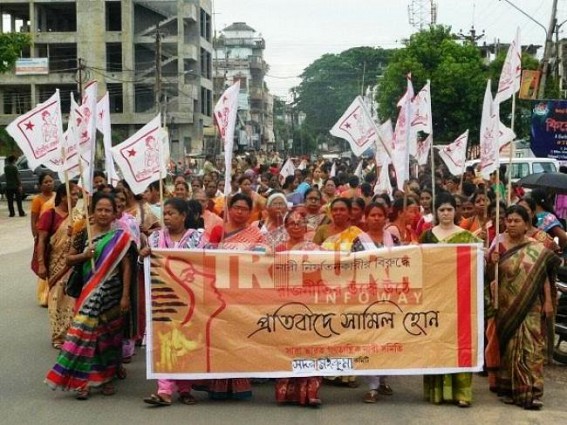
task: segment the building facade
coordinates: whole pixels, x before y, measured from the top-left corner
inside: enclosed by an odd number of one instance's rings
[[[274,136],[273,96],[270,94],[264,79],[269,67],[264,59],[265,41],[253,28],[242,22],[236,22],[223,29],[218,37],[214,38],[214,55],[213,60],[214,88],[215,100],[219,97],[225,89],[238,80],[240,81],[240,91],[236,140],[239,150],[273,150],[275,141]]]
[[[153,118],[158,110],[163,111],[170,133],[172,158],[179,162],[187,154],[203,151],[203,129],[212,126],[212,51],[212,0],[161,0],[157,1],[115,0],[86,1],[82,0],[0,0],[0,32],[25,32],[31,35],[31,46],[22,53],[22,58],[33,58],[41,64],[47,57],[48,71],[39,74],[26,72],[25,67],[16,72],[4,74],[0,80],[0,125],[6,125],[18,115],[27,112],[37,103],[46,100],[58,88],[61,93],[63,115],[69,112],[71,92],[79,98],[80,86],[91,80],[99,81],[99,97],[109,91],[114,144],[119,143]]]

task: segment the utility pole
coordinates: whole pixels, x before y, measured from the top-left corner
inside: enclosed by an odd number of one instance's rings
[[[557,10],[557,6],[558,0],[553,0],[551,16],[549,26],[546,32],[546,38],[544,52],[541,65],[541,76],[539,89],[538,96],[539,99],[543,99],[545,95],[545,89],[550,58],[552,50],[554,30],[557,22],[556,18]]]
[[[156,27],[155,44],[155,64],[156,70],[155,93],[155,103],[156,113],[161,113],[162,91],[162,78],[161,55],[161,34],[158,23]]]
[[[78,57],[77,62],[77,68],[78,76],[76,80],[78,85],[79,100],[83,99],[82,98],[83,84],[83,74],[84,66],[83,59]]]
[[[481,34],[477,34],[477,32],[474,26],[474,24],[470,29],[468,34],[463,33],[461,29],[459,33],[457,36],[460,40],[466,40],[470,42],[475,46],[477,45],[477,41],[484,37],[485,35],[485,31],[483,30]]]

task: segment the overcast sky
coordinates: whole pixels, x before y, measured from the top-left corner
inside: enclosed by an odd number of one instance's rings
[[[411,0],[214,0],[215,25],[218,32],[233,22],[246,22],[266,39],[265,59],[271,68],[266,79],[272,94],[287,96],[288,89],[300,83],[299,76],[304,68],[325,53],[336,53],[358,46],[368,46],[388,48],[401,47],[400,41],[417,31],[408,22],[408,6]],[[517,26],[521,27],[521,44],[544,44],[546,30],[517,11],[503,0],[435,0],[438,6],[437,23],[450,25],[455,32],[468,32],[473,24],[478,33],[485,31],[485,36],[480,42],[492,43],[496,38],[505,43],[512,41]],[[512,0],[513,3],[547,28],[550,20],[552,0]],[[567,0],[559,0],[558,15],[559,24],[567,19]],[[567,37],[567,32],[561,30],[560,37]],[[414,0],[417,3],[427,3],[427,0]],[[563,28],[567,31],[567,23]]]

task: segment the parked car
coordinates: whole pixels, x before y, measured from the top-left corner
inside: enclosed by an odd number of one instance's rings
[[[54,179],[54,187],[57,187],[61,183],[56,173],[49,170],[45,166],[40,166],[33,170],[29,168],[27,160],[24,155],[17,159],[15,166],[16,165],[19,171],[20,179],[23,189],[24,199],[27,195],[39,193],[38,179],[43,172],[50,172]],[[1,168],[2,173],[0,176],[0,194],[5,194],[6,188],[6,178],[3,172],[3,168]]]
[[[526,157],[522,157],[520,158],[512,158],[511,173],[507,170],[507,177],[511,178],[512,182],[515,182],[522,178],[532,174],[547,172],[559,172],[559,163],[556,159],[548,158]],[[480,163],[479,159],[466,162],[466,166],[476,166]],[[508,169],[509,162],[508,158],[500,158],[500,164],[505,165]]]

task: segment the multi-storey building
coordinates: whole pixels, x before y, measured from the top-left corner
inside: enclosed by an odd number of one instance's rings
[[[78,97],[79,84],[94,80],[99,81],[99,97],[109,91],[113,129],[113,142],[118,143],[150,120],[160,108],[165,114],[165,120],[170,130],[172,159],[182,160],[185,154],[202,151],[203,129],[212,125],[212,0],[168,0],[150,1],[128,0],[99,0],[95,1],[75,0],[0,0],[0,32],[28,32],[31,37],[31,46],[22,53],[22,58],[34,58],[35,68],[17,67],[18,72],[4,74],[0,80],[0,125],[5,125],[17,115],[25,112],[60,89],[63,113],[68,113],[71,91]],[[158,59],[157,51],[162,52]]]
[[[263,57],[265,46],[265,41],[253,28],[242,22],[236,22],[223,29],[218,37],[214,41],[214,53],[213,64],[215,96],[218,98],[225,88],[240,79],[240,90],[236,142],[241,150],[259,149],[270,150],[274,148],[273,113],[273,97],[270,93],[264,80],[268,67]]]

